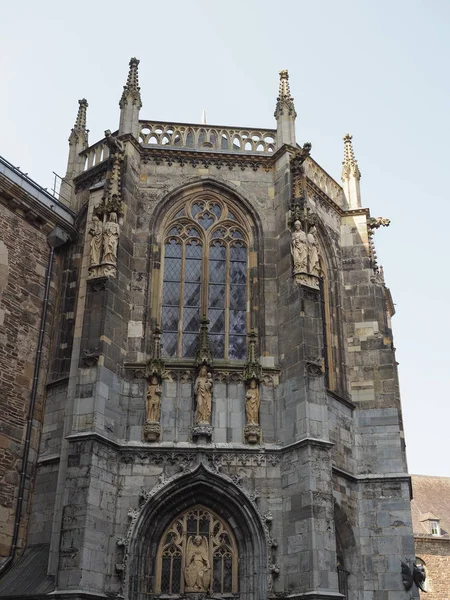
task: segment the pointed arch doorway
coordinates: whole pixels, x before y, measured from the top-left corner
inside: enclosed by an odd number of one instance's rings
[[[228,479],[211,472],[201,465],[193,471],[171,481],[149,500],[142,509],[130,540],[125,597],[131,600],[145,600],[158,597],[183,598],[190,599],[199,594],[217,598],[235,597],[241,600],[266,600],[268,587],[268,551],[265,530],[256,508],[242,490]]]

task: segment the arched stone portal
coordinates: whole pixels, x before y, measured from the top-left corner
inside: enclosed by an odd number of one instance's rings
[[[263,600],[267,597],[268,567],[268,554],[266,533],[260,516],[252,503],[242,490],[227,478],[214,474],[201,465],[193,471],[167,482],[158,493],[151,497],[142,508],[131,535],[128,554],[125,596],[131,600],[143,600],[158,594],[157,583],[158,550],[163,536],[174,520],[185,511],[200,505],[211,511],[226,525],[236,542],[238,557],[237,587],[239,600]],[[183,597],[189,597],[189,592],[184,592]]]

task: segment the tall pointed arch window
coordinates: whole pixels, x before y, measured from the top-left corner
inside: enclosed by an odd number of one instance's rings
[[[202,506],[195,506],[176,518],[162,536],[157,555],[156,594],[181,595],[192,592],[214,595],[235,594],[238,590],[238,556],[237,547],[233,536],[227,525],[214,513]]]
[[[161,323],[162,331],[162,352],[165,357],[193,358],[197,350],[201,316],[206,315],[210,321],[209,332],[212,353],[215,358],[221,359],[240,360],[246,358],[246,336],[248,321],[248,256],[249,240],[244,225],[244,221],[237,208],[231,207],[219,197],[197,196],[175,209],[165,232]]]

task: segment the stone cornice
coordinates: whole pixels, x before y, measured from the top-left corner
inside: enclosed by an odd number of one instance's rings
[[[429,534],[418,533],[414,533],[414,538],[416,541],[420,541],[437,543],[441,542],[450,543],[450,537],[436,536]]]
[[[281,453],[288,452],[297,448],[308,446],[318,446],[327,449],[331,449],[334,445],[331,441],[315,438],[304,438],[286,446],[268,443],[256,447],[245,444],[213,443],[204,446],[200,446],[193,442],[160,442],[153,444],[138,442],[127,442],[110,439],[98,432],[80,432],[69,435],[66,439],[71,442],[87,440],[94,440],[108,445],[116,450],[125,451],[147,452],[151,453],[158,452],[186,452],[227,453],[233,452],[260,455],[269,452],[277,452]],[[56,455],[52,455],[48,460],[55,460]],[[40,460],[45,463],[45,456]]]
[[[284,144],[272,154],[256,152],[231,152],[227,150],[209,149],[205,148],[199,149],[182,147],[178,148],[157,146],[150,144],[140,144],[131,133],[120,136],[121,141],[129,143],[140,153],[141,159],[144,164],[151,162],[157,165],[164,164],[168,166],[179,166],[190,165],[195,168],[200,167],[206,168],[213,167],[219,169],[251,169],[255,171],[262,169],[268,172],[273,170],[279,158],[285,154],[294,155],[299,148]],[[351,216],[364,215],[369,219],[370,211],[366,208],[360,208],[352,210],[345,210],[316,185],[312,179],[306,175],[307,186],[315,196],[340,216]],[[108,158],[102,162],[79,174],[74,180],[77,189],[85,189],[101,180],[103,175],[110,167],[110,159]],[[341,186],[332,178],[320,167],[321,170],[336,186]],[[89,147],[82,154],[89,152]],[[312,158],[314,165],[319,165]]]
[[[330,450],[334,445],[334,443],[328,440],[320,439],[318,438],[306,437],[302,439],[282,447],[279,449],[283,452],[286,452],[294,450],[298,448],[302,448],[306,446],[313,446],[320,447],[323,449]]]
[[[239,168],[242,170],[249,168],[255,171],[262,168],[267,172],[273,169],[273,157],[269,155],[263,155],[259,153],[234,153],[226,151],[213,150],[201,149],[203,150],[182,148],[176,149],[168,149],[153,147],[151,145],[141,146],[141,156],[144,163],[152,161],[157,164],[165,163],[169,166],[175,163],[180,166],[188,164],[194,167],[200,167],[207,168],[214,165],[217,169],[226,168],[230,169]]]
[[[405,482],[409,484],[410,494],[412,494],[411,477],[409,474],[402,473],[384,474],[360,474],[354,475],[334,465],[332,469],[333,474],[344,478],[351,482],[360,484],[363,483],[380,483],[388,481],[391,482]]]
[[[290,592],[284,596],[283,595],[284,600],[340,600],[345,600],[345,596],[339,592],[330,591],[318,589],[305,592]]]
[[[334,399],[352,410],[352,411],[356,409],[357,407],[353,402],[331,390],[327,389],[326,391],[328,395]]]

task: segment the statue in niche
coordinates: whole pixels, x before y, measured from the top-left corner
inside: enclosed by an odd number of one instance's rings
[[[117,220],[117,213],[111,212],[108,220],[105,225],[103,235],[103,263],[117,264],[117,252],[120,229]]]
[[[195,535],[197,536],[190,536],[187,543],[186,561],[185,574],[186,592],[204,592],[208,591],[211,575],[211,569],[208,554],[208,542],[206,536]]]
[[[94,215],[92,219],[92,224],[89,233],[92,237],[90,244],[90,265],[92,266],[100,264],[102,244],[103,229],[102,224],[98,216]]]
[[[212,390],[213,382],[211,373],[207,371],[207,368],[204,364],[200,369],[199,373],[195,381],[194,389],[197,407],[196,412],[196,424],[209,424],[210,422],[212,406]]]
[[[148,386],[146,396],[146,418],[147,422],[152,423],[159,423],[160,419],[161,407],[161,399],[162,389],[157,377],[153,375]]]
[[[307,237],[303,229],[300,221],[296,220],[294,224],[294,230],[292,234],[291,250],[294,266],[294,273],[303,272],[307,272],[308,252],[307,241]]]
[[[317,235],[317,230],[314,225],[309,231],[307,237],[308,246],[309,264],[309,274],[319,277],[321,276],[320,258],[319,251],[319,247]]]
[[[249,387],[246,393],[246,416],[248,425],[259,425],[259,410],[260,402],[259,391],[257,381],[254,377],[250,382]]]

